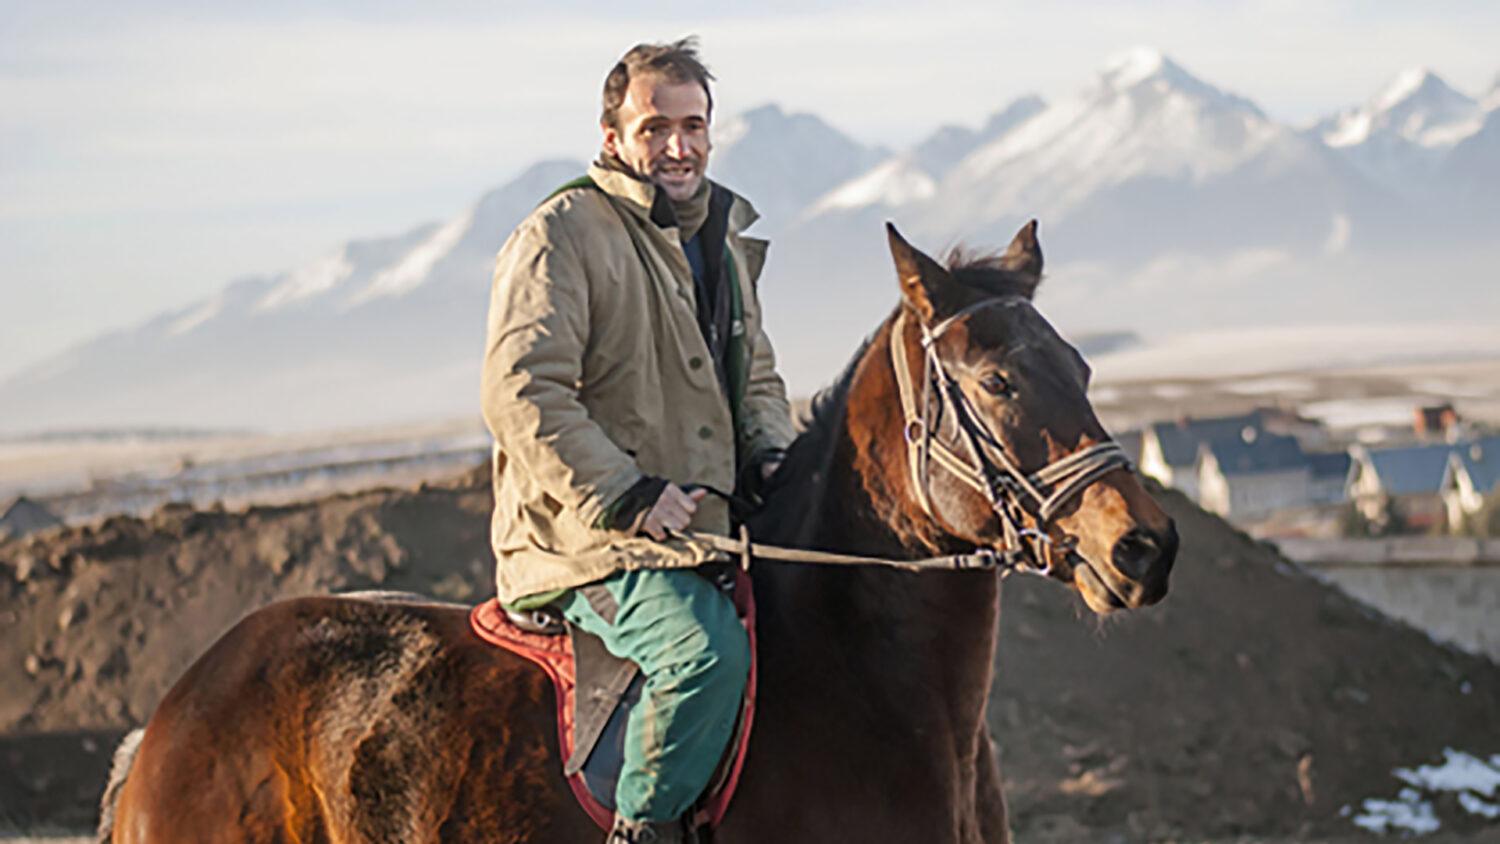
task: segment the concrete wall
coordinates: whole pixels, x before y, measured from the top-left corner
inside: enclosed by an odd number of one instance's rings
[[[1500,567],[1448,567],[1426,566],[1390,568],[1358,567],[1309,567],[1318,575],[1354,597],[1384,613],[1421,629],[1437,639],[1500,662]]]
[[[1291,539],[1276,540],[1283,554],[1354,597],[1384,613],[1426,631],[1432,637],[1500,662],[1500,540],[1483,540],[1455,537],[1397,537],[1371,540],[1325,540]]]

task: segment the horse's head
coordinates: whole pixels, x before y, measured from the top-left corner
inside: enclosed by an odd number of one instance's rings
[[[1021,549],[1034,565],[1076,588],[1096,614],[1153,604],[1165,596],[1178,542],[1174,523],[1148,494],[1098,421],[1086,394],[1090,372],[1084,360],[1031,304],[1041,276],[1042,258],[1034,221],[1020,231],[1003,255],[975,260],[955,256],[946,268],[907,243],[891,225],[887,231],[905,302],[891,329],[892,362],[902,399],[907,458],[902,468],[910,498],[934,528],[951,539],[981,547]]]

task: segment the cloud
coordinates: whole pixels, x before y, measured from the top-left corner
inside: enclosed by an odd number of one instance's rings
[[[588,157],[597,143],[596,102],[604,71],[629,44],[697,32],[719,79],[721,114],[771,101],[818,114],[867,141],[904,146],[944,122],[975,125],[1016,96],[1036,90],[1054,99],[1078,88],[1105,56],[1128,44],[1155,44],[1215,84],[1256,99],[1277,118],[1303,119],[1363,99],[1401,65],[1434,64],[1455,84],[1478,91],[1497,71],[1489,45],[1500,41],[1500,7],[1495,4],[1298,3],[1092,2],[1063,4],[942,0],[924,6],[781,0],[749,7],[694,3],[498,5],[444,0],[418,8],[388,0],[324,3],[92,3],[56,1],[8,6],[0,30],[0,253],[8,311],[27,314],[28,326],[0,325],[0,362],[33,360],[68,340],[206,295],[234,276],[300,265],[350,236],[379,234],[450,216],[536,158]]]

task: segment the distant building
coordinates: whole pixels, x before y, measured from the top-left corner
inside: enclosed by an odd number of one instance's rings
[[[1260,411],[1244,415],[1201,419],[1184,418],[1176,421],[1152,423],[1142,431],[1139,464],[1140,471],[1166,485],[1179,489],[1194,500],[1199,500],[1199,456],[1202,445],[1218,440],[1242,440],[1248,435],[1253,436],[1264,431]]]
[[[1446,522],[1446,511],[1440,491],[1453,447],[1444,443],[1386,448],[1372,448],[1361,445],[1352,446],[1350,453],[1354,463],[1350,476],[1349,495],[1361,514],[1372,523],[1382,524],[1393,509],[1408,529],[1420,530],[1440,526]]]
[[[1199,502],[1206,509],[1227,517],[1254,518],[1278,510],[1306,506],[1311,498],[1312,477],[1309,460],[1296,439],[1290,436],[1263,432],[1247,426],[1240,437],[1215,439],[1200,445],[1198,481]]]
[[[1317,420],[1304,417],[1289,409],[1270,407],[1257,409],[1254,413],[1260,420],[1262,428],[1266,431],[1295,438],[1304,451],[1326,449],[1330,442],[1330,435],[1326,426]]]
[[[1464,529],[1469,519],[1481,510],[1489,499],[1500,494],[1500,435],[1456,445],[1450,452],[1440,487],[1440,494],[1445,507],[1447,525],[1450,531],[1458,532]]]
[[[1413,430],[1418,438],[1427,441],[1453,442],[1461,436],[1460,418],[1451,403],[1418,407],[1414,411]]]
[[[41,504],[22,495],[14,499],[0,513],[0,537],[20,537],[50,527],[62,524],[62,520]]]
[[[1133,465],[1139,466],[1141,458],[1142,442],[1142,433],[1137,430],[1129,430],[1112,435],[1112,439],[1119,445]]]
[[[1333,505],[1342,504],[1347,501],[1353,460],[1347,451],[1335,452],[1311,453],[1306,454],[1310,472],[1309,505]]]

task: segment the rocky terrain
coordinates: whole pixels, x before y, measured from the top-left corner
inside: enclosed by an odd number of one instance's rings
[[[1016,576],[1006,583],[992,720],[1019,841],[1366,840],[1383,818],[1432,816],[1445,840],[1477,840],[1500,833],[1499,821],[1484,816],[1500,796],[1480,780],[1454,786],[1421,765],[1500,764],[1500,666],[1431,642],[1302,574],[1270,550],[1171,492],[1158,493],[1177,520],[1183,544],[1169,600],[1155,608],[1100,622],[1056,584]],[[85,528],[60,528],[0,545],[0,787],[0,829],[85,830],[91,825],[113,744],[125,730],[144,721],[180,671],[241,615],[279,597],[377,586],[472,602],[491,591],[487,528],[489,494],[480,472],[442,484],[379,490],[240,512],[168,507],[144,519],[121,517]]]

